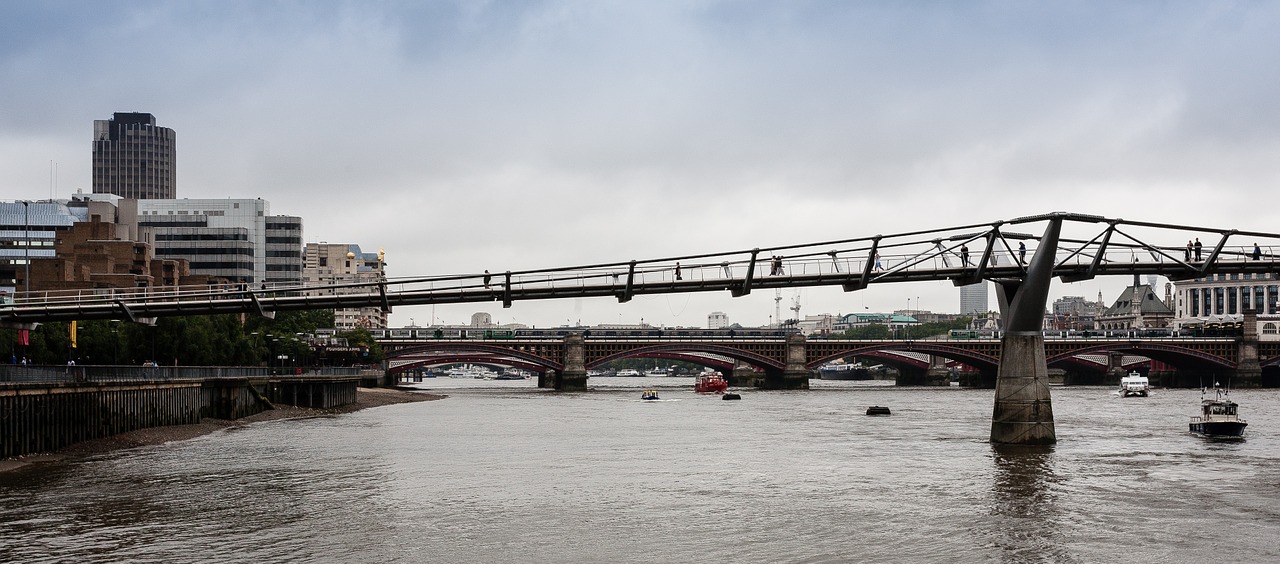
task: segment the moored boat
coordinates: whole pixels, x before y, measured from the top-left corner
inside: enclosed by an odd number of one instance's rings
[[[1120,387],[1120,393],[1121,397],[1147,397],[1149,394],[1149,379],[1141,374],[1135,371],[1121,378]]]
[[[825,380],[868,380],[872,379],[872,375],[868,369],[860,364],[834,363],[828,363],[818,369],[819,378]]]
[[[643,400],[656,400],[660,399],[656,390],[650,390],[643,390],[641,398]]]
[[[1206,437],[1221,438],[1243,438],[1247,422],[1238,416],[1238,404],[1228,399],[1226,392],[1215,387],[1216,397],[1211,399],[1201,399],[1201,415],[1191,417],[1190,426],[1190,431]]]
[[[695,392],[700,393],[722,393],[727,390],[729,383],[718,373],[713,373],[709,374],[703,374],[698,376],[695,382]]]

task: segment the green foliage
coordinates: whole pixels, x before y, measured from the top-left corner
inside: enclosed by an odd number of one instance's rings
[[[350,330],[337,333],[337,337],[347,339],[348,344],[352,346],[363,347],[368,350],[368,355],[359,361],[362,362],[375,363],[382,362],[385,358],[384,352],[368,330],[364,328],[355,328]]]
[[[291,363],[303,365],[311,358],[309,345],[298,335],[314,333],[316,329],[334,326],[332,310],[278,312],[275,319],[237,315],[167,317],[158,319],[154,326],[111,320],[82,321],[77,324],[76,347],[71,347],[70,322],[54,322],[41,324],[30,332],[29,346],[17,345],[17,330],[0,330],[0,354],[6,363],[14,356],[28,358],[35,364],[57,365],[74,359],[78,364],[121,365],[138,365],[150,361],[163,365],[212,366],[265,365],[281,354],[288,355]]]

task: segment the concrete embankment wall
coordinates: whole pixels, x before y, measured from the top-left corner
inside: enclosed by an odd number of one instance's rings
[[[233,378],[160,382],[25,382],[0,385],[0,458],[54,450],[79,442],[150,427],[199,423],[202,418],[237,419],[271,409],[275,405],[327,408],[353,403],[356,399],[357,379],[351,377],[299,378]]]

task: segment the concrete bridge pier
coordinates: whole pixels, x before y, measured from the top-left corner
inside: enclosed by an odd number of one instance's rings
[[[1005,329],[997,374],[990,441],[997,444],[1048,445],[1056,442],[1043,333],[1041,328],[1062,222],[1061,218],[1055,218],[1049,223],[1023,279],[1002,281],[997,286]]]
[[[767,370],[761,388],[775,390],[809,389],[809,380],[812,375],[810,370],[805,366],[806,360],[806,340],[804,336],[799,334],[794,334],[787,337],[785,355],[786,361],[784,370]]]
[[[996,394],[992,420],[991,441],[997,443],[1032,445],[1056,443],[1056,436],[1049,390],[1047,365],[1045,356],[1043,335],[1037,332],[1007,333],[1003,339],[1003,348],[996,383]]]

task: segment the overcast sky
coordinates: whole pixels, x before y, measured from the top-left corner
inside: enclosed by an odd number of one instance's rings
[[[265,198],[274,213],[303,216],[306,240],[385,248],[390,276],[498,271],[680,255],[864,236],[1059,211],[1273,232],[1280,195],[1280,2],[731,2],[725,1],[521,2],[99,2],[0,0],[0,180],[4,199],[60,197],[91,188],[92,121],[126,111],[149,112],[177,134],[179,198]],[[455,324],[486,310],[498,321],[538,324],[637,322],[705,327],[707,313],[721,310],[743,325],[766,324],[775,309],[772,292],[734,299],[726,293],[641,297],[624,305],[605,299],[436,307],[434,317]],[[812,288],[799,293],[802,315],[913,308],[957,312],[958,289],[941,282],[882,286],[855,293]],[[1069,285],[1056,282],[1050,297],[1105,294],[1109,303],[1129,280],[1110,278]],[[392,324],[429,323],[433,309],[397,308]],[[795,295],[784,291],[784,318]]]

